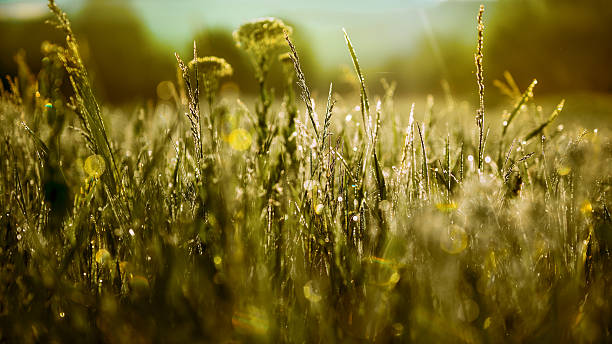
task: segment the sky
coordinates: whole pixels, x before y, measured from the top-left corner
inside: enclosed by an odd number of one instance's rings
[[[436,0],[328,0],[293,1],[283,0],[223,0],[219,1],[203,0],[98,0],[106,2],[114,1],[129,2],[155,37],[166,45],[183,47],[196,32],[208,27],[221,27],[233,30],[244,22],[258,17],[273,16],[289,20],[299,26],[301,33],[319,47],[315,53],[323,68],[350,61],[344,43],[342,28],[347,30],[362,60],[367,64],[369,59],[373,64],[382,56],[407,53],[416,48],[420,38],[425,34],[435,37],[440,34],[453,34],[460,38],[473,39],[475,16],[478,6],[483,1],[455,0],[444,1]],[[46,0],[0,0],[0,18],[36,17],[47,13]],[[75,15],[86,0],[55,0],[70,15]]]

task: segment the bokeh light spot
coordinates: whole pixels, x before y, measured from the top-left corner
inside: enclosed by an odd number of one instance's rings
[[[231,147],[235,150],[240,151],[244,151],[250,148],[252,140],[251,134],[246,130],[242,128],[238,128],[233,130],[232,131],[228,138],[229,143]]]
[[[84,165],[84,169],[87,174],[91,177],[95,178],[99,178],[104,172],[106,167],[105,162],[102,156],[98,155],[91,155],[85,160]]]

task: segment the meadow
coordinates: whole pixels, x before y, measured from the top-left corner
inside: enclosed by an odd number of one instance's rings
[[[475,13],[474,99],[458,99],[451,93],[416,104],[409,99],[396,99],[394,81],[381,79],[384,94],[370,94],[349,33],[344,32],[347,53],[354,65],[356,95],[337,94],[332,83],[322,99],[314,99],[288,25],[272,17],[247,22],[234,32],[235,42],[251,56],[259,93],[254,99],[242,99],[223,89],[223,82],[234,70],[222,57],[199,55],[195,43],[192,56],[177,56],[177,79],[157,86],[159,98],[132,112],[98,103],[68,18],[52,0],[48,3],[56,19],[48,29],[64,32],[66,42],[42,42],[42,71],[34,73],[18,57],[19,75],[7,78],[11,86],[0,94],[0,342],[224,343],[311,342],[331,343],[392,342],[482,343],[497,342],[611,342],[612,220],[610,215],[612,146],[606,129],[581,129],[579,117],[571,125],[558,121],[566,101],[544,106],[537,102],[537,80],[521,89],[507,72],[494,89],[484,88],[486,73],[484,7]],[[487,92],[503,92],[509,107],[495,112],[486,107]],[[267,82],[272,64],[282,64],[284,88],[271,90]]]

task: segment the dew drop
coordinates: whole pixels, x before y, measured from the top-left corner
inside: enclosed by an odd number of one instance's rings
[[[322,204],[318,204],[315,208],[315,212],[317,215],[321,215],[322,214],[324,209],[324,205]]]
[[[310,301],[314,303],[321,301],[322,297],[321,297],[316,289],[312,280],[306,283],[303,288],[304,296]]]

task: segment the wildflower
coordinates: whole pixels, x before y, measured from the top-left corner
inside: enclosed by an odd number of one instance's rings
[[[261,18],[250,21],[243,24],[233,34],[234,39],[239,47],[257,55],[264,55],[275,49],[285,45],[284,33],[291,34],[292,28],[279,19],[271,17],[266,18]]]
[[[214,56],[208,56],[204,57],[199,57],[190,61],[188,66],[193,69],[197,64],[198,73],[203,75],[203,89],[211,111],[215,98],[215,94],[217,93],[219,86],[219,80],[224,77],[228,77],[233,74],[233,70],[230,64],[225,59]]]
[[[285,45],[285,34],[290,35],[292,31],[291,27],[287,25],[281,20],[276,18],[269,17],[256,19],[242,24],[233,34],[234,39],[239,47],[251,54],[256,70],[256,75],[260,83],[264,81],[269,68],[270,60],[269,55],[275,50]]]
[[[219,79],[223,77],[228,77],[233,74],[233,70],[231,66],[225,59],[213,56],[208,56],[204,57],[200,57],[189,62],[189,67],[193,68],[197,62],[198,71],[203,74],[204,74],[205,78],[212,78]]]

